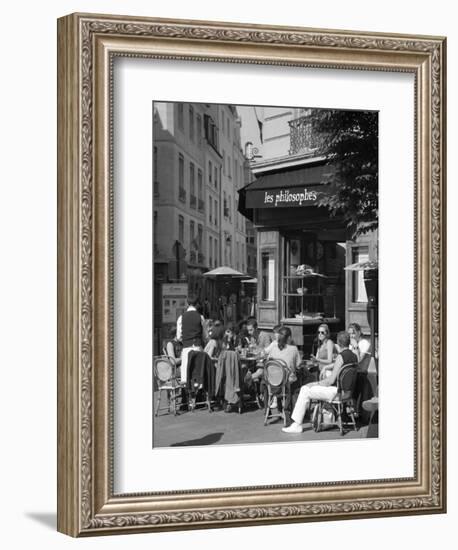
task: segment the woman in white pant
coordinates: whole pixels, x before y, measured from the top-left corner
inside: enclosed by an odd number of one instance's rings
[[[302,423],[309,406],[311,400],[316,399],[332,401],[337,393],[337,378],[342,365],[350,363],[357,363],[357,358],[355,354],[349,350],[350,340],[349,332],[343,331],[337,335],[337,345],[339,352],[333,366],[331,375],[323,380],[302,386],[291,417],[294,422],[289,426],[281,430],[287,433],[301,433],[303,430]]]

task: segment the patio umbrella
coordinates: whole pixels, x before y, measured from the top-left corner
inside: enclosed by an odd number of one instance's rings
[[[216,278],[231,278],[240,279],[247,278],[248,276],[230,267],[225,266],[221,266],[214,269],[203,274],[205,277]]]
[[[220,288],[220,293],[226,294],[227,287],[231,287],[235,290],[233,287],[235,282],[240,283],[242,279],[246,279],[250,277],[230,267],[226,266],[222,266],[214,269],[203,274],[205,278],[214,279],[216,283]],[[224,309],[224,325],[227,321],[226,315],[227,311],[225,306]]]

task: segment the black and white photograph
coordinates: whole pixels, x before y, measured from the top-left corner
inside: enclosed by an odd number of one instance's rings
[[[378,112],[304,107],[165,102],[153,103],[153,200],[154,314],[152,396],[153,447],[191,446],[377,438],[379,417],[378,294]]]

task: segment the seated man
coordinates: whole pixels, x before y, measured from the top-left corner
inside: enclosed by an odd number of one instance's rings
[[[362,336],[361,326],[357,323],[351,323],[348,328],[348,333],[350,337],[350,344],[349,349],[354,352],[357,357],[359,366],[358,370],[362,371],[366,371],[371,357],[370,343],[367,339]]]
[[[358,359],[358,373],[355,390],[356,409],[361,418],[364,422],[368,421],[369,417],[362,406],[363,402],[372,398],[375,392],[368,377],[368,371],[372,356],[369,340],[363,337],[361,328],[358,323],[351,323],[348,328],[348,332],[350,336],[350,350],[354,352]]]
[[[297,373],[301,363],[301,358],[297,347],[291,344],[291,339],[292,335],[289,327],[281,326],[278,330],[278,336],[276,342],[272,345],[265,349],[268,350],[267,359],[280,360],[286,364],[288,371],[288,378],[286,386],[286,402],[281,404],[288,418],[290,417],[293,395],[298,385],[298,380]],[[270,408],[277,408],[277,396],[275,396]],[[265,393],[264,401],[267,403],[267,394]],[[267,388],[263,390],[266,392]]]
[[[332,371],[330,376],[317,382],[313,382],[309,384],[302,386],[295,406],[291,416],[293,423],[288,427],[281,429],[287,433],[301,433],[303,430],[302,423],[309,406],[311,400],[316,399],[331,401],[334,399],[337,393],[337,381],[339,373],[343,365],[351,363],[357,363],[357,356],[349,349],[350,341],[350,337],[347,331],[340,331],[337,337],[337,347],[339,352],[334,363]]]

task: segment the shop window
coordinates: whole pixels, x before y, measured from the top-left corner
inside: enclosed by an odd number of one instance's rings
[[[325,250],[329,250],[331,246],[325,246],[312,235],[306,237],[297,235],[285,239],[285,263],[283,267],[282,288],[283,318],[288,319],[293,319],[297,321],[308,322],[326,318],[337,318],[337,307],[335,277],[327,272],[323,272],[321,268],[326,264]],[[343,261],[339,271],[343,270]]]
[[[364,282],[364,273],[361,269],[361,271],[352,271],[352,302],[357,303],[367,303],[367,297],[366,290]],[[369,251],[367,246],[361,246],[357,247],[352,247],[352,263],[357,263],[367,261],[369,260]]]
[[[264,301],[275,302],[275,259],[273,251],[263,251],[261,257],[261,272],[262,276],[261,295],[261,299]]]

